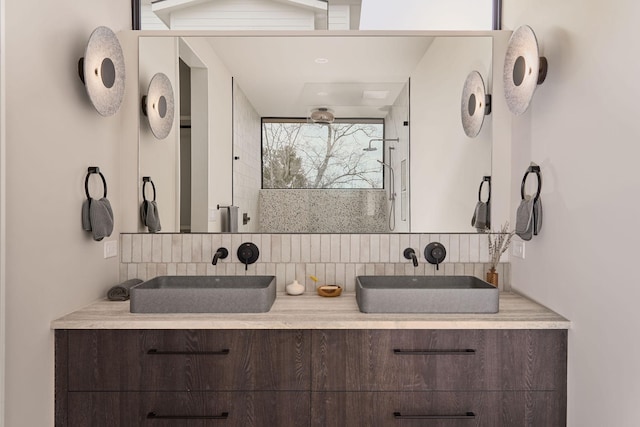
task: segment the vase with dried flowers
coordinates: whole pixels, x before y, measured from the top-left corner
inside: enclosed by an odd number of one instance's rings
[[[509,224],[507,221],[498,233],[490,233],[487,235],[488,239],[488,246],[490,261],[490,268],[486,275],[486,281],[497,287],[499,283],[499,278],[496,269],[502,255],[508,248],[512,238],[515,233],[515,230],[509,231]]]

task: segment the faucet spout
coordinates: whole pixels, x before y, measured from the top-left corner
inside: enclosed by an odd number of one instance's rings
[[[228,251],[225,247],[222,247],[218,248],[213,257],[212,261],[212,265],[217,265],[218,260],[221,259],[225,259],[228,255]]]
[[[406,248],[403,253],[404,257],[408,259],[412,260],[413,264],[414,267],[418,267],[418,260],[414,249],[410,248]]]

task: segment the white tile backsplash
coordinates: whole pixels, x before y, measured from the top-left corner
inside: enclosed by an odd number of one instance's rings
[[[273,275],[277,276],[278,290],[283,292],[286,284],[296,280],[305,285],[308,291],[313,291],[316,284],[308,277],[314,275],[323,283],[336,283],[345,286],[347,291],[354,291],[355,276],[362,275],[472,275],[483,279],[489,269],[486,236],[478,234],[428,234],[424,233],[384,234],[150,234],[136,233],[120,235],[121,254],[120,279],[124,281],[133,278],[148,279],[158,275]],[[424,247],[432,241],[438,241],[444,245],[447,251],[447,257],[438,270],[424,259]],[[260,249],[260,259],[245,270],[245,266],[238,261],[236,253],[239,245],[249,241],[254,242]],[[500,276],[500,289],[510,290],[510,264],[500,263],[497,270]],[[226,247],[231,255],[214,266],[210,264],[213,253],[220,247]],[[406,247],[413,247],[418,256],[419,264],[416,268],[401,255]]]

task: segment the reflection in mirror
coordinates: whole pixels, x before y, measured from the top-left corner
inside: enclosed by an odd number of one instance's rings
[[[469,221],[477,201],[477,183],[491,172],[491,126],[485,125],[477,138],[470,140],[460,128],[460,87],[471,69],[491,77],[492,37],[454,37],[419,35],[342,35],[250,36],[221,35],[205,37],[140,37],[140,81],[148,80],[150,72],[164,72],[174,83],[181,130],[162,141],[151,141],[147,129],[140,128],[140,175],[164,178],[164,183],[157,182],[159,208],[163,210],[163,231],[220,231],[221,220],[217,205],[239,207],[239,232],[475,232]],[[314,144],[304,146],[292,137],[300,151],[280,151],[277,168],[284,174],[297,170],[307,170],[302,188],[272,188],[263,185],[263,178],[276,169],[266,169],[265,123],[266,122],[296,122],[318,128]],[[365,165],[365,169],[381,178],[381,182],[366,188],[326,188],[317,185],[320,170],[335,177],[341,173],[334,162],[341,158],[344,166],[351,155],[351,165]],[[377,122],[384,123],[380,133],[358,130],[362,137],[349,143],[356,147],[349,153],[326,150],[334,143],[338,123]],[[312,123],[311,113],[321,108],[329,109],[336,118],[334,122]],[[351,170],[364,183],[371,176]],[[265,219],[277,217],[278,225]],[[310,156],[314,150],[323,156]]]
[[[486,95],[483,77],[475,70],[468,74],[463,87],[461,102],[461,118],[463,127],[465,134],[471,138],[476,137],[481,130],[484,120],[485,115],[491,114],[491,95]]]

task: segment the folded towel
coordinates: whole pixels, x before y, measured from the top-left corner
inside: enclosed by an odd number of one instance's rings
[[[491,226],[490,221],[490,204],[486,202],[479,201],[476,205],[473,216],[471,221],[471,225],[476,228],[480,232],[484,232],[490,230]]]
[[[132,287],[138,284],[144,282],[139,279],[131,279],[112,287],[108,292],[107,296],[109,300],[116,301],[125,301],[129,299],[129,292]]]
[[[103,238],[111,235],[114,226],[113,213],[110,203],[105,197],[98,200],[89,198],[84,201],[82,208],[82,226],[85,231],[91,231],[93,235],[94,240],[101,241]]]
[[[89,198],[83,202],[82,209],[82,226],[83,230],[87,231],[91,231],[91,225],[89,212],[90,210],[90,205],[92,200],[93,199]]]
[[[144,225],[148,227],[148,232],[155,233],[161,231],[161,227],[158,209],[156,201],[150,201],[144,200],[141,206],[141,218]]]
[[[540,196],[536,201],[532,195],[531,197],[527,195],[521,202],[521,203],[517,210],[516,219],[515,233],[524,240],[531,240],[532,236],[538,234],[542,226],[542,204]]]

